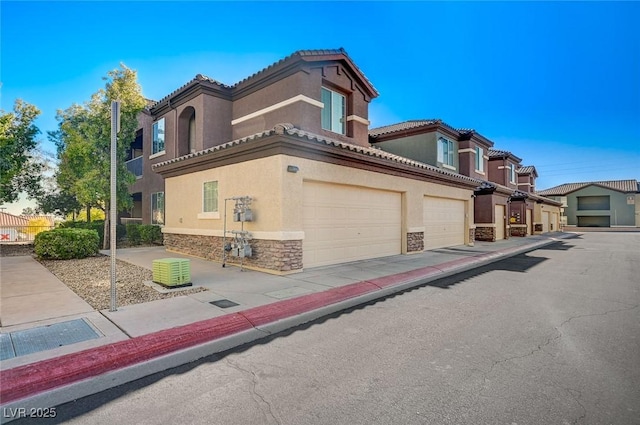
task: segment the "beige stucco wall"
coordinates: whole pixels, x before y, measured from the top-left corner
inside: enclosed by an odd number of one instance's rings
[[[534,224],[542,224],[543,222],[542,216],[543,212],[549,212],[550,222],[551,223],[553,219],[553,214],[556,213],[556,219],[553,223],[553,227],[554,231],[560,230],[560,207],[551,205],[541,204],[536,203],[534,209],[534,219],[533,217]],[[539,232],[534,232],[535,233],[541,233]]]
[[[254,222],[245,223],[245,230],[251,231],[255,239],[287,240],[303,239],[303,184],[305,180],[351,185],[393,191],[402,193],[403,215],[403,250],[406,250],[406,233],[424,231],[423,214],[423,200],[425,195],[465,200],[466,229],[465,243],[470,243],[467,230],[474,225],[472,190],[458,188],[300,158],[283,155],[269,157],[166,179],[165,232],[222,236],[224,198],[235,196],[250,196],[254,198],[253,204]],[[219,218],[211,219],[197,218],[202,208],[202,184],[207,181],[218,181],[219,201]],[[227,228],[237,229],[241,224],[231,222],[232,201],[228,204]],[[298,173],[286,172],[289,165],[298,167]]]

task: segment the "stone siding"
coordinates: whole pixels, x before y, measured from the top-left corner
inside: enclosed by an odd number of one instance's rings
[[[407,235],[407,252],[422,252],[424,249],[424,232],[408,232]]]
[[[476,225],[475,232],[475,240],[482,241],[489,241],[494,242],[496,239],[495,231],[495,227],[482,227]]]
[[[527,232],[526,225],[511,225],[510,230],[510,236],[515,237],[525,237],[527,236]]]
[[[302,240],[287,240],[283,241],[254,239],[250,241],[253,256],[242,258],[227,255],[226,262],[230,264],[238,264],[242,261],[243,265],[278,272],[290,272],[302,269]],[[223,262],[223,238],[217,236],[189,235],[164,233],[164,246],[170,250],[214,261]],[[231,238],[227,238],[226,242],[231,242]]]

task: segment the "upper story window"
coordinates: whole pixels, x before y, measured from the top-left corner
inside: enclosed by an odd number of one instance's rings
[[[479,147],[475,147],[475,170],[478,172],[484,172],[484,152],[483,148]]]
[[[517,183],[516,168],[514,164],[510,164],[510,168],[509,166],[510,172],[510,182],[514,184],[516,184]]]
[[[346,97],[343,95],[334,91],[322,87],[322,102],[324,106],[322,110],[322,128],[340,134],[346,134]]]
[[[218,212],[218,181],[210,181],[203,184],[203,213],[211,213]]]
[[[455,160],[454,160],[456,152],[455,151],[454,143],[451,141],[442,137],[438,138],[438,156],[437,161],[443,164],[454,167],[455,165]]]
[[[163,118],[153,124],[152,154],[163,152],[165,149],[165,119]]]

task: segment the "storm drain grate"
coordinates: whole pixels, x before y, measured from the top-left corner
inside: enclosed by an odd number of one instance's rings
[[[223,299],[219,300],[210,302],[210,304],[214,305],[221,308],[227,308],[237,306],[240,304],[234,302],[227,299]]]
[[[43,351],[93,339],[99,338],[101,336],[85,319],[78,319],[54,324],[21,331],[18,331],[3,335],[2,346],[2,359],[6,354],[10,357],[16,356],[20,356]],[[8,344],[5,343],[6,338],[4,335],[9,336]],[[9,346],[5,354],[5,345]],[[11,356],[11,348],[13,351],[13,356]]]
[[[13,348],[13,345],[11,341],[11,336],[8,334],[0,334],[0,361],[8,359],[15,357],[15,352]]]

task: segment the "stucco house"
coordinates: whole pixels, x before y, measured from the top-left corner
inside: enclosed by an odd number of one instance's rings
[[[228,261],[243,262],[244,266],[279,274],[297,272],[305,268],[398,254],[408,254],[441,247],[473,243],[475,231],[473,197],[480,180],[456,172],[456,168],[439,167],[369,146],[368,106],[378,92],[343,49],[299,51],[231,86],[200,75],[148,108],[143,114],[131,161],[138,161],[139,179],[130,189],[138,203],[131,216],[162,225],[167,249],[220,261],[225,254],[239,254],[226,243],[241,231],[249,232],[250,255],[243,258],[231,255]],[[239,199],[251,201],[251,220],[235,221]]]
[[[564,216],[567,225],[585,227],[640,227],[640,186],[636,179],[624,180],[568,183],[536,192],[538,195],[555,199],[563,204]]]
[[[523,236],[552,231],[559,229],[560,203],[533,193],[537,172],[533,166],[522,167],[520,158],[507,151],[493,149],[494,143],[474,130],[470,129],[457,129],[438,119],[414,120],[372,129],[368,132],[371,144],[383,150],[407,157],[476,179],[479,183],[474,192],[474,235],[476,240],[493,241],[504,239],[513,236]]]

